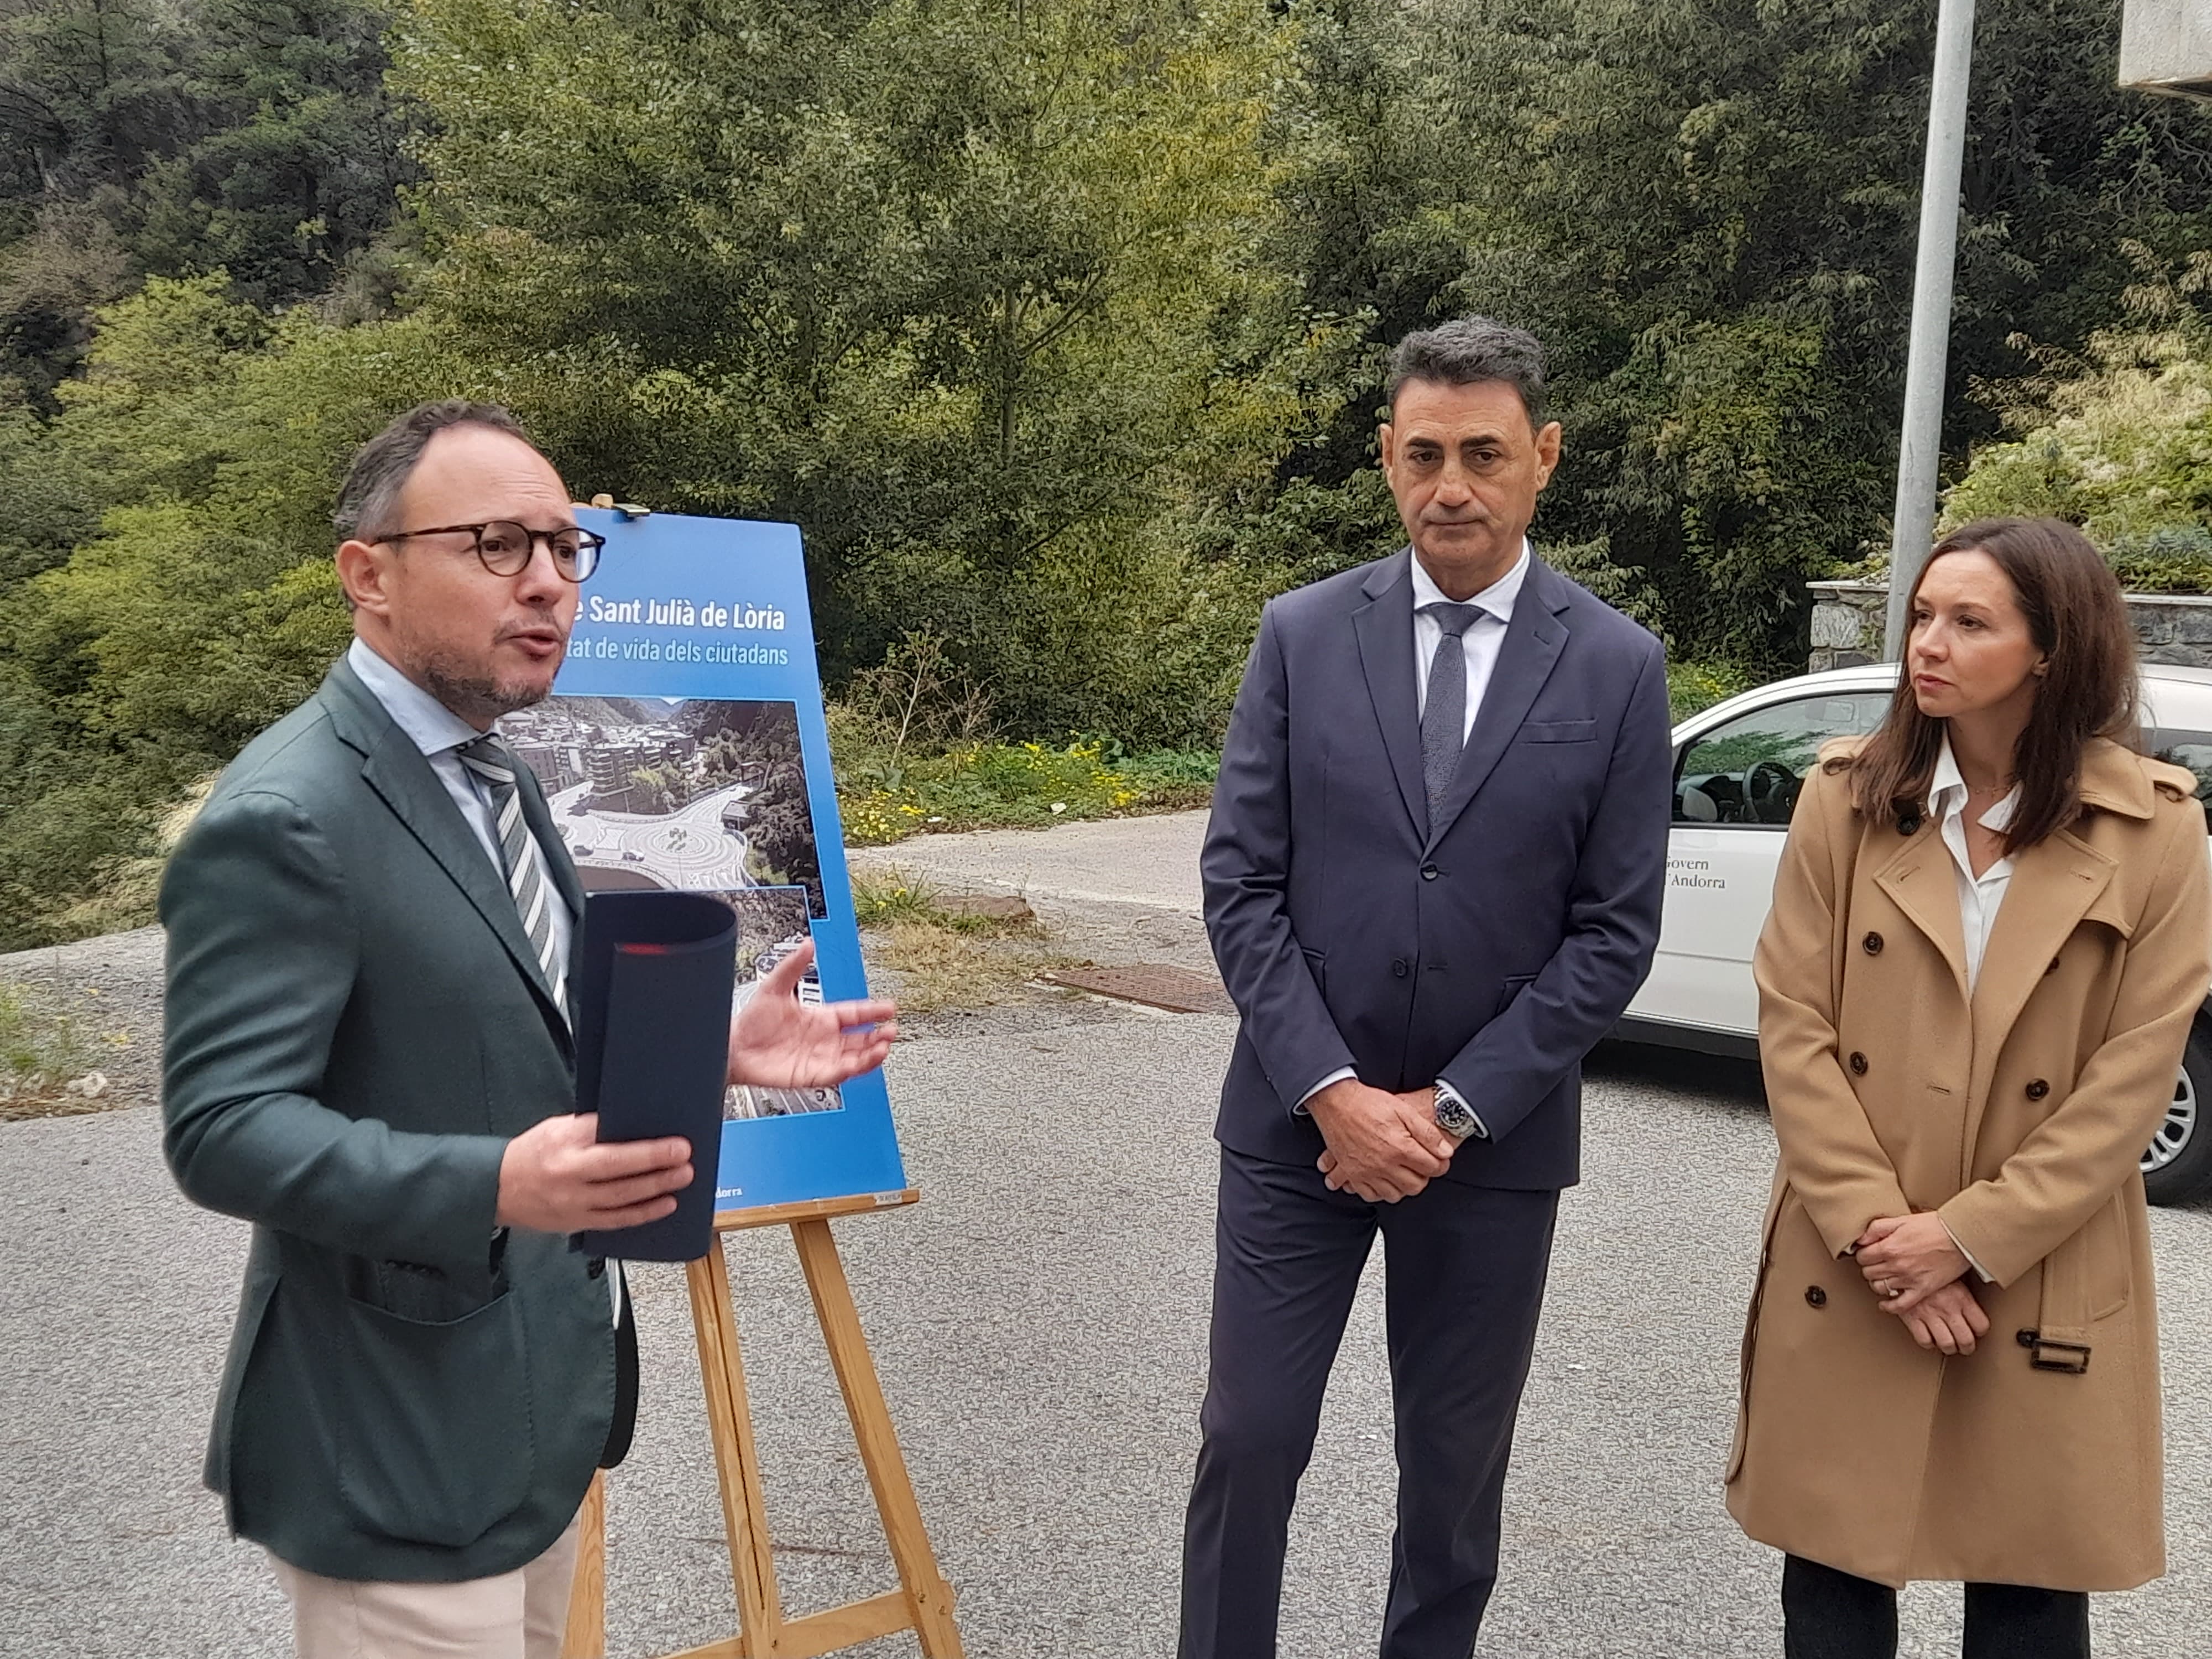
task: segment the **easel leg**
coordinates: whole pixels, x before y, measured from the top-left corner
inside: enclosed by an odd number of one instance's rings
[[[903,1589],[925,1659],[963,1659],[963,1647],[952,1615],[952,1590],[939,1571],[828,1220],[813,1218],[793,1222],[792,1231]]]
[[[739,1613],[744,1651],[755,1656],[773,1653],[782,1621],[754,1432],[739,1352],[724,1243],[718,1234],[713,1251],[686,1266],[692,1310]]]
[[[579,1513],[580,1529],[576,1565],[561,1659],[605,1659],[605,1475],[603,1471],[594,1475]]]

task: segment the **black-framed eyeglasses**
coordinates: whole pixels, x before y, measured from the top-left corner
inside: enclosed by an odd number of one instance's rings
[[[474,550],[489,574],[504,577],[517,575],[528,566],[538,542],[544,541],[557,574],[572,583],[581,583],[594,572],[606,538],[576,526],[536,532],[514,520],[492,522],[430,527],[373,538],[372,545],[393,543],[420,537],[451,533],[467,533],[474,537]]]

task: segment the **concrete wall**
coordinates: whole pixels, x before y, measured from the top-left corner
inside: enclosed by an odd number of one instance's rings
[[[2122,87],[2202,98],[2212,92],[2212,4],[2206,0],[2124,0],[2118,79]]]
[[[1816,672],[1879,659],[1887,598],[1887,584],[1862,581],[1824,581],[1807,584],[1813,596],[1808,671]],[[2131,594],[2126,599],[2143,661],[2212,668],[2212,597]]]

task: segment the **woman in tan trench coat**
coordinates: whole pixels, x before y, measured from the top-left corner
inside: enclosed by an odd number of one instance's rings
[[[2138,1157],[2164,1115],[2191,1020],[2212,976],[2206,821],[2189,773],[2136,754],[2133,641],[2114,577],[2080,533],[2052,520],[1992,520],[1966,526],[1936,548],[1916,589],[1904,678],[1883,726],[1870,738],[1832,745],[1803,782],[1756,962],[1763,1066],[1780,1155],[1744,1348],[1739,1423],[1727,1479],[1729,1509],[1748,1535],[1787,1552],[1783,1595],[1789,1659],[1889,1658],[1897,1644],[1894,1588],[1913,1579],[1966,1582],[1967,1659],[2087,1655],[2087,1590],[2130,1589],[2163,1572],[2160,1390],[2152,1267]]]

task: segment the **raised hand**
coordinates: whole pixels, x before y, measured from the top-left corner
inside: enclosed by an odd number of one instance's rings
[[[832,1087],[881,1065],[896,1038],[896,1005],[884,999],[811,1006],[800,1002],[797,994],[799,981],[815,958],[815,947],[810,940],[788,954],[762,980],[731,1024],[727,1080],[732,1084],[790,1089]]]

